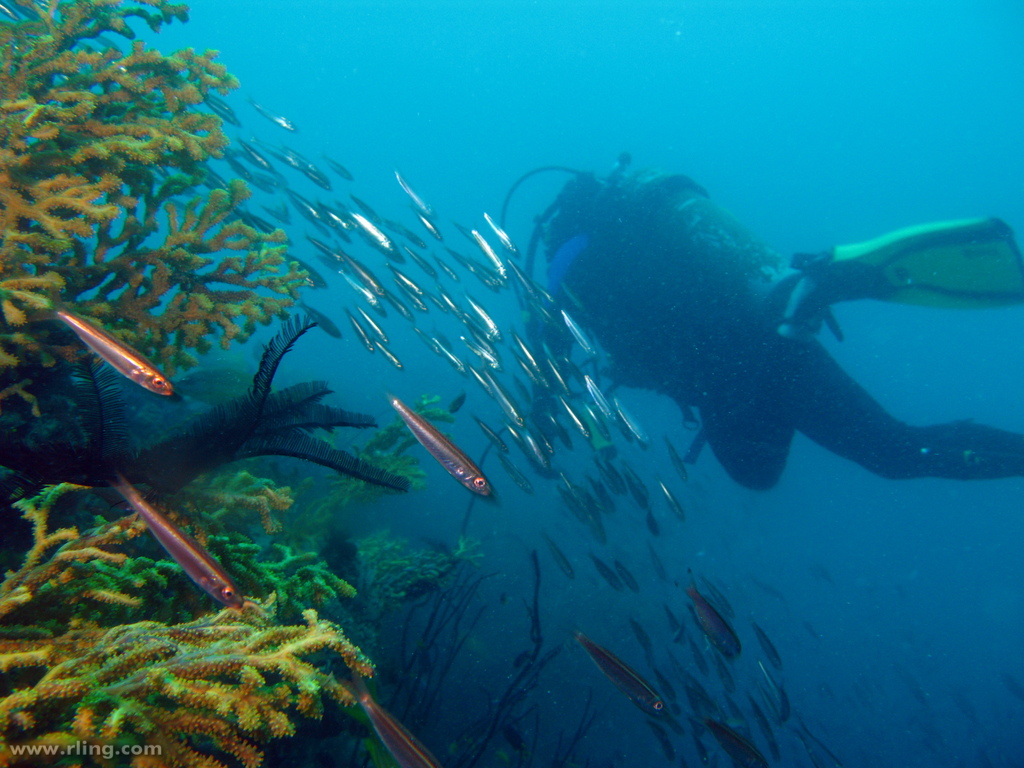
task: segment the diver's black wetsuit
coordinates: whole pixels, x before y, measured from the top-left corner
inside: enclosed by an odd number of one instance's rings
[[[777,259],[728,214],[710,202],[697,185],[682,176],[639,176],[583,195],[565,194],[561,213],[548,226],[548,240],[553,252],[550,272],[578,303],[566,303],[595,334],[612,359],[614,378],[621,384],[659,390],[683,405],[697,406],[709,445],[730,476],[744,486],[761,490],[772,487],[782,474],[794,431],[800,431],[825,448],[887,478],[938,477],[973,479],[1024,475],[1024,436],[966,422],[914,428],[892,417],[836,363],[820,344],[783,338],[776,332],[792,281],[771,284],[768,266]]]
[[[760,354],[760,372],[725,356],[707,368],[708,392],[697,400],[708,442],[732,478],[746,487],[760,489],[772,488],[782,473],[794,431],[800,431],[820,445],[884,477],[896,479],[930,476],[963,479],[997,478],[1024,474],[1024,436],[965,421],[924,427],[909,426],[893,417],[841,368],[821,345],[778,338],[765,338]],[[730,348],[739,352],[741,344]]]

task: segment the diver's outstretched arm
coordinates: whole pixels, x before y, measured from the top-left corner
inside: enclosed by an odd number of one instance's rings
[[[906,424],[892,416],[841,368],[819,344],[799,345],[799,361],[790,380],[786,406],[794,416],[796,429],[827,449],[862,466],[880,476],[895,479],[934,477],[969,480],[1024,476],[1024,435],[966,421],[918,427]]]

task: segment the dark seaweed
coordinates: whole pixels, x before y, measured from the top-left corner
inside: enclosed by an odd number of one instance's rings
[[[174,492],[199,475],[238,459],[267,455],[287,456],[315,463],[369,483],[404,492],[411,486],[408,479],[372,466],[310,434],[315,429],[331,430],[338,427],[364,428],[377,426],[373,418],[319,402],[331,392],[325,382],[303,382],[272,393],[271,384],[282,359],[302,335],[317,325],[307,318],[294,318],[284,323],[281,331],[267,344],[249,393],[193,419],[178,434],[137,451],[133,448],[118,374],[97,362],[77,367],[73,376],[73,398],[83,439],[30,447],[14,439],[0,440],[0,465],[10,471],[3,481],[4,499],[31,495],[44,485],[65,482],[96,486],[106,485],[118,470],[133,483],[145,483],[165,493]]]

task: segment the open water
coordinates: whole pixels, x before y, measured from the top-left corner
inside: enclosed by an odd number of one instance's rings
[[[698,1],[492,0],[197,0],[188,25],[171,25],[154,40],[162,48],[215,48],[243,86],[227,99],[244,122],[231,136],[284,143],[315,161],[326,152],[352,170],[355,182],[333,181],[337,197],[353,192],[383,214],[417,227],[392,171],[399,169],[444,221],[484,228],[483,211],[495,217],[513,180],[536,166],[554,164],[606,173],[621,150],[631,151],[635,164],[688,174],[781,253],[821,250],[915,223],[995,215],[1024,228],[1024,58],[1022,5],[1006,0],[966,2],[891,0],[702,0]],[[483,541],[486,617],[467,643],[457,673],[416,733],[445,762],[459,722],[476,715],[503,686],[530,632],[523,604],[532,587],[529,553],[536,548],[541,561],[541,620],[547,648],[566,643],[577,628],[651,675],[628,619],[641,623],[653,639],[655,663],[678,691],[685,736],[670,735],[678,764],[700,765],[682,681],[671,669],[670,653],[724,705],[721,682],[696,670],[687,644],[673,644],[663,605],[670,606],[709,661],[713,657],[685,608],[688,567],[718,585],[733,606],[744,651],[732,665],[741,710],[757,692],[761,651],[749,625],[754,619],[774,641],[785,667],[775,674],[807,728],[846,766],[1000,768],[1024,765],[1024,699],[1006,681],[1024,682],[1024,506],[1024,481],[883,480],[797,437],[783,481],[769,492],[744,491],[730,482],[707,450],[682,483],[665,457],[663,433],[684,451],[689,438],[675,404],[638,389],[618,391],[652,437],[649,451],[619,440],[620,452],[649,482],[663,477],[688,509],[685,525],[656,505],[661,532],[656,538],[623,496],[602,546],[565,510],[552,481],[535,474],[523,454],[511,454],[536,487],[533,497],[518,491],[492,457],[484,465],[503,498],[500,506],[475,505],[467,532]],[[1024,309],[949,312],[864,301],[836,307],[847,341],[824,340],[841,364],[895,415],[914,424],[968,419],[1023,432]],[[342,310],[357,298],[337,275],[305,300],[341,325],[345,339],[308,335],[289,359],[284,376],[328,378],[344,407],[392,418],[383,393],[469,395],[451,433],[471,456],[480,456],[487,442],[467,414],[500,424],[498,405],[415,338],[410,325],[392,313],[387,327],[404,372],[365,350],[351,334]],[[518,727],[533,744],[532,765],[549,766],[560,728],[572,731],[592,689],[597,718],[576,753],[595,768],[668,764],[645,719],[572,642],[550,663],[529,700],[541,717],[538,735],[527,718]],[[425,491],[379,502],[351,523],[356,534],[386,527],[398,535],[456,542],[470,496],[421,453],[430,480]],[[565,177],[548,175],[526,182],[511,201],[506,229],[521,246]],[[814,766],[793,719],[775,729],[783,766]],[[640,592],[612,590],[593,569],[588,554],[624,563],[639,581]],[[515,301],[472,283],[471,290],[506,329],[519,320]],[[579,439],[575,451],[556,453],[555,464],[578,479],[592,460]],[[294,120],[299,132],[285,132],[251,110],[246,96]],[[574,563],[576,579],[566,579],[551,559],[540,532],[545,531]],[[287,229],[301,258],[317,263],[302,235],[311,228],[296,215]],[[705,734],[710,764],[729,765],[725,753]],[[313,199],[320,191],[294,173],[291,188]],[[453,332],[435,309],[420,327]],[[657,578],[647,544],[659,553],[670,578]],[[752,741],[768,755],[763,734],[751,723]],[[448,225],[447,242],[472,248]]]

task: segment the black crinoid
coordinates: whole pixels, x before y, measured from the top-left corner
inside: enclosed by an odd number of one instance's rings
[[[163,493],[175,492],[197,476],[229,462],[250,457],[272,455],[287,456],[309,461],[370,483],[398,491],[408,491],[410,480],[373,466],[312,435],[313,430],[343,427],[365,428],[378,426],[372,417],[347,411],[321,402],[331,391],[325,381],[303,382],[271,393],[271,384],[282,358],[300,337],[317,324],[306,318],[291,318],[266,347],[249,392],[190,421],[178,434],[142,449],[132,448],[118,374],[107,366],[96,363],[78,368],[75,375],[75,400],[85,441],[29,448],[0,440],[0,465],[11,471],[6,483],[16,496],[33,492],[43,485],[64,482],[103,486],[119,471],[134,484],[145,483]]]

